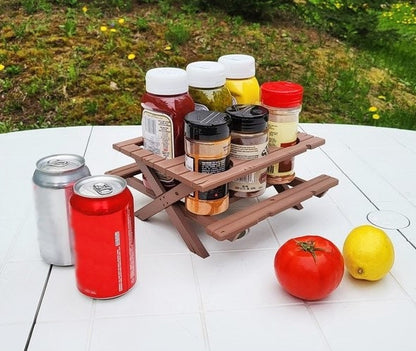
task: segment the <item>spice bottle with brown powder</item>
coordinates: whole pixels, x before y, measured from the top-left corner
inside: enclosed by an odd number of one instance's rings
[[[185,167],[189,170],[201,173],[208,173],[213,174],[225,171],[229,168],[230,160],[230,119],[227,114],[219,112],[209,111],[195,111],[185,115]],[[188,211],[198,215],[215,215],[223,212],[228,209],[229,203],[228,184],[224,184],[204,192],[196,191],[188,195],[185,199],[185,206]]]

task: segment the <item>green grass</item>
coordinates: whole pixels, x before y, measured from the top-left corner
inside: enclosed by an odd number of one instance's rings
[[[309,28],[290,16],[282,16],[277,22],[259,23],[249,22],[238,16],[229,16],[220,11],[198,12],[194,6],[174,7],[171,1],[123,5],[128,2],[112,0],[113,6],[97,6],[97,1],[85,3],[73,0],[62,0],[59,7],[46,0],[11,1],[14,5],[0,8],[0,132],[58,126],[96,124],[139,124],[141,117],[140,98],[144,91],[144,77],[147,70],[162,66],[186,67],[189,62],[200,60],[216,60],[220,55],[239,52],[254,55],[257,63],[257,77],[260,83],[273,80],[291,80],[303,85],[305,90],[301,122],[348,123],[394,127],[416,130],[415,106],[416,102],[415,23],[390,22],[390,17],[402,17],[410,11],[392,7],[394,15],[387,17],[380,11],[380,26],[386,29],[399,26],[400,40],[389,46],[377,46],[357,49],[318,30]]]

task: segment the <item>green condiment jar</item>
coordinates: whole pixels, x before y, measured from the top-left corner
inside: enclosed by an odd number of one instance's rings
[[[195,103],[195,110],[204,110],[224,112],[226,108],[232,105],[232,96],[229,90],[225,85],[226,81],[225,72],[225,67],[220,63],[213,61],[196,61],[187,65],[186,70],[188,76],[189,92]]]

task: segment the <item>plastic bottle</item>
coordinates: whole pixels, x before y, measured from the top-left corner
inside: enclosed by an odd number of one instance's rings
[[[269,110],[269,119],[268,123],[269,131],[269,146],[278,147],[288,147],[297,144],[297,138],[299,115],[302,107],[303,89],[301,85],[292,82],[283,81],[267,82],[261,85],[261,104]],[[283,184],[291,182],[295,178],[294,165],[294,159],[293,157],[268,167],[267,183],[272,184]]]
[[[233,104],[260,104],[260,89],[259,84],[255,75],[256,71],[255,66],[255,60],[253,56],[242,54],[231,54],[222,56],[217,60],[225,66],[226,85],[233,97]]]
[[[157,155],[170,159],[184,154],[184,116],[195,109],[194,102],[188,91],[188,84],[186,71],[180,68],[164,67],[151,69],[147,71],[145,79],[146,83],[146,91],[141,98],[142,114],[142,125],[144,144],[144,148],[152,152]],[[164,185],[169,187],[173,185],[173,180],[165,177],[159,174],[159,178]],[[145,186],[146,182],[144,178]]]
[[[223,65],[214,61],[196,61],[187,65],[186,70],[188,76],[189,92],[195,103],[195,110],[206,110],[224,112],[226,108],[232,104],[232,97],[229,90],[225,85],[226,81],[225,74],[225,70]]]

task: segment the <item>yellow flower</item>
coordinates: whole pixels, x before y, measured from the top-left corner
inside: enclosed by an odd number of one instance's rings
[[[102,26],[101,25],[100,30],[103,32],[107,31],[107,27],[106,26]]]
[[[386,97],[384,95],[380,95],[379,94],[378,99],[382,100],[386,100]]]
[[[136,54],[131,53],[127,56],[128,60],[134,60],[136,56],[134,55]]]
[[[121,25],[123,25],[125,22],[124,18],[120,18],[119,20],[118,18],[118,23]]]
[[[167,45],[165,48],[166,52],[167,51],[171,50],[171,46]]]
[[[372,117],[374,120],[378,120],[380,117],[380,115],[378,114],[373,114]]]
[[[88,10],[87,6],[83,6],[82,9],[83,13],[86,13]]]
[[[0,64],[0,71],[4,70],[5,68],[6,67],[2,64]]]
[[[114,28],[112,28],[111,27],[110,32],[114,32],[113,33],[118,31]]]
[[[376,112],[378,110],[377,107],[373,106],[372,106],[367,110],[370,112]]]

